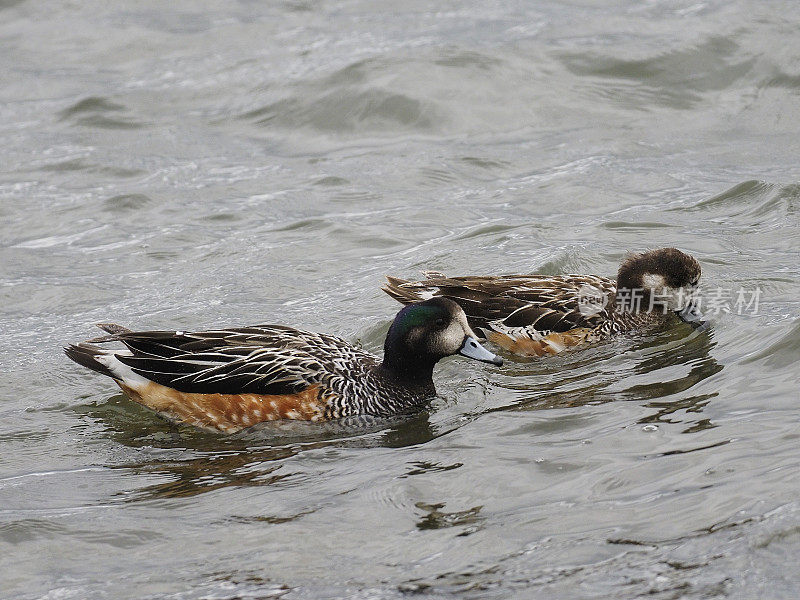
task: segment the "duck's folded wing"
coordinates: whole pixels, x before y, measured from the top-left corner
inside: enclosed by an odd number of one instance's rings
[[[473,327],[486,328],[490,323],[499,321],[510,327],[530,327],[540,331],[551,331],[564,332],[579,327],[592,327],[600,322],[601,317],[581,309],[581,296],[589,286],[602,294],[613,293],[613,282],[605,278],[588,276],[507,275],[503,276],[445,277],[438,273],[430,273],[425,281],[409,282],[390,277],[384,291],[403,302],[415,301],[435,296],[445,296],[457,302],[464,310]]]
[[[135,373],[151,381],[184,392],[238,394],[242,393],[265,394],[295,394],[319,382],[331,372],[319,356],[319,351],[327,346],[348,347],[344,340],[280,326],[260,326],[248,328],[200,332],[196,333],[168,331],[130,332],[113,336],[114,340],[122,342],[130,353],[118,353],[114,356]]]
[[[449,278],[438,272],[426,272],[427,279],[422,281],[408,281],[393,277],[387,277],[387,283],[382,289],[395,299],[405,304],[436,297],[446,297],[455,301],[461,306],[473,328],[487,326],[489,322],[504,318],[514,310],[525,307],[528,303],[514,298],[504,293],[506,286],[495,277],[455,277]]]
[[[606,306],[613,292],[613,282],[600,278],[584,276],[556,276],[530,280],[524,285],[508,285],[503,294],[518,302],[519,306],[499,319],[505,327],[522,327],[541,332],[566,332],[578,327],[589,328],[597,326],[607,317]]]

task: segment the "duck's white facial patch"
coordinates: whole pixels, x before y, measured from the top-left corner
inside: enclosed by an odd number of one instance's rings
[[[469,325],[466,315],[462,310],[458,310],[451,321],[447,328],[434,338],[432,350],[436,353],[443,353],[446,355],[459,353],[466,337],[479,338]]]
[[[647,289],[661,290],[666,288],[666,282],[663,276],[658,274],[648,273],[644,273],[642,277],[642,288]]]
[[[653,310],[679,310],[685,307],[686,303],[691,299],[692,293],[692,288],[674,288],[666,286],[666,280],[662,275],[650,273],[645,273],[642,277],[642,288],[651,290],[652,298],[654,303]]]
[[[480,337],[472,330],[468,322],[466,314],[460,309],[456,318],[461,325],[463,330],[464,335],[476,338]]]
[[[649,310],[654,310],[658,312],[665,312],[680,309],[685,304],[687,295],[683,289],[667,287],[665,278],[662,275],[650,273],[645,273],[642,277],[642,287],[647,290],[651,290],[653,305]]]
[[[438,334],[432,337],[432,346],[431,350],[435,353],[448,355],[457,353],[464,341],[465,337],[465,332],[461,323],[457,321],[452,321],[449,326]]]

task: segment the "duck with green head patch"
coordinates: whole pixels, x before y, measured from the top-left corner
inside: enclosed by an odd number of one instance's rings
[[[67,357],[84,366],[113,378],[130,398],[173,420],[207,429],[231,433],[263,421],[290,419],[321,421],[356,415],[390,416],[419,408],[436,394],[432,378],[434,365],[444,357],[457,354],[501,366],[503,360],[480,346],[459,305],[444,297],[405,306],[397,315],[386,336],[383,361],[337,337],[304,331],[281,325],[268,325],[197,332],[171,331],[134,332],[116,325],[101,325],[110,335],[67,347]],[[125,348],[113,349],[96,345],[119,341]]]

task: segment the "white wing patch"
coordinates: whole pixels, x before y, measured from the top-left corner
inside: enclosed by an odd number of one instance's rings
[[[418,297],[423,301],[428,300],[432,298],[436,295],[439,290],[439,287],[433,287],[431,288],[427,288],[423,289],[418,292]]]

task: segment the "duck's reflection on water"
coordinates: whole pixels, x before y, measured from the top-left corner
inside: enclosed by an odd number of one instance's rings
[[[110,438],[130,448],[141,449],[149,458],[143,461],[110,466],[137,475],[160,476],[166,480],[123,494],[126,501],[139,501],[145,499],[188,497],[230,486],[269,486],[290,478],[296,474],[286,469],[287,460],[306,451],[333,448],[405,447],[424,443],[442,434],[442,427],[431,425],[428,410],[387,418],[359,416],[323,423],[296,421],[265,422],[232,435],[208,433],[189,426],[179,426],[164,419],[118,394],[104,404],[83,406],[80,412],[103,423]]]

